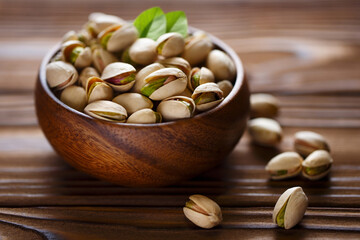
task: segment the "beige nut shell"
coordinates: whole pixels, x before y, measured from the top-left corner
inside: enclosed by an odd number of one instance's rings
[[[329,152],[328,152],[324,150],[317,150],[313,152],[303,161],[302,165],[304,169],[308,167],[312,168],[326,165],[333,164],[333,160]],[[303,176],[311,180],[317,180],[324,177],[325,176],[330,172],[331,168],[328,169],[320,174],[314,175],[309,175],[303,170],[302,175],[303,173]]]
[[[129,55],[132,61],[133,61],[138,64],[144,65],[148,65],[154,62],[157,56],[156,49],[156,42],[153,40],[149,38],[139,38],[130,46],[129,51]]]
[[[316,150],[325,150],[329,152],[330,152],[330,149],[328,144],[323,136],[315,132],[309,131],[300,131],[295,134],[294,147],[297,152],[304,156],[307,156]]]
[[[303,160],[301,156],[298,153],[294,152],[286,152],[279,154],[271,159],[268,163],[265,168],[266,171],[270,172],[284,170],[292,171],[293,170],[297,170],[292,172],[285,175],[277,176],[272,176],[272,179],[283,179],[292,177],[296,176],[301,172],[302,168],[301,168]]]
[[[281,127],[278,122],[272,119],[266,118],[257,118],[250,120],[248,124],[248,130],[253,141],[258,144],[260,145],[267,146],[274,146],[280,142],[282,138],[282,131]]]
[[[93,102],[89,104],[85,107],[84,112],[93,117],[96,118],[108,121],[123,122],[124,122],[127,116],[127,113],[125,108],[118,104],[114,102],[106,100],[99,100]],[[123,120],[111,119],[106,118],[101,116],[94,113],[96,111],[101,112],[105,112],[114,113],[123,116],[124,118]]]
[[[191,70],[188,80],[188,88],[193,91],[194,91],[194,87],[192,84],[192,77],[197,71],[201,72],[198,74],[200,74],[199,85],[210,82],[215,82],[215,78],[213,73],[207,68],[206,67],[202,67],[200,68],[196,67]]]
[[[212,92],[218,95],[219,96],[219,100],[213,101],[208,103],[196,105],[196,109],[200,111],[205,111],[215,107],[220,104],[223,100],[223,94],[217,84],[211,82],[209,83],[205,83],[201,85],[198,86],[194,91],[192,95],[192,99],[195,100],[200,94],[208,92]]]
[[[145,108],[150,108],[150,110],[153,106],[153,104],[151,100],[145,96],[141,94],[137,93],[124,93],[117,96],[113,99],[113,101],[121,105],[126,109],[128,114],[132,114],[135,112]]]
[[[131,72],[135,73],[136,69],[131,65],[126,63],[120,62],[116,62],[110,64],[106,66],[102,73],[101,77],[105,82],[106,80],[124,73]],[[121,92],[125,92],[129,90],[134,86],[135,82],[136,81],[132,81],[124,85],[117,85],[109,83],[108,84],[116,91]]]
[[[191,118],[194,113],[195,109],[195,104],[193,100],[191,98],[183,96],[174,96],[165,99],[161,101],[157,108],[157,110],[162,116],[165,121],[169,121],[187,118]],[[191,105],[191,111],[188,106],[181,101],[184,101]]]
[[[151,109],[145,108],[147,109],[142,109],[135,112],[128,117],[127,122],[128,123],[147,124],[149,124],[156,123],[157,117],[156,119],[156,114],[158,114]]]
[[[184,49],[185,43],[185,42],[181,34],[173,32],[169,33],[166,33],[160,36],[157,41],[157,49],[163,42],[164,44],[161,54],[159,54],[163,56],[166,58],[172,57],[181,54]]]
[[[213,45],[211,41],[204,32],[195,32],[193,36],[189,37],[186,42],[184,50],[181,56],[185,59],[193,66],[200,64],[200,63],[205,61],[208,55],[213,48]]]
[[[50,88],[56,88],[56,90],[60,90],[65,88],[73,84],[77,81],[78,75],[77,71],[71,64],[63,62],[64,61],[58,61],[50,63],[46,66],[46,78]]]
[[[234,81],[236,74],[236,70],[234,62],[232,60],[227,54],[220,50],[215,49],[210,52],[207,58],[206,66],[212,71],[217,81],[220,81],[226,79],[232,81]]]

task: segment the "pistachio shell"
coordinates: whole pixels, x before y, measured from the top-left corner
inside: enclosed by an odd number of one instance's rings
[[[284,219],[284,228],[289,229],[293,227],[300,222],[304,215],[308,205],[308,199],[301,187],[294,187],[287,190],[281,195],[276,204],[274,208],[273,215],[273,222],[278,225],[277,219],[278,215],[282,210],[285,206],[284,212],[285,210],[283,221]]]
[[[90,66],[92,62],[92,52],[90,48],[88,47],[86,47],[79,55],[76,60],[74,64],[75,67],[78,68],[82,68]]]
[[[302,164],[303,168],[302,172],[303,176],[311,180],[317,180],[327,175],[330,171],[333,160],[331,156],[327,151],[323,150],[316,150],[309,155]],[[315,172],[311,174],[308,174],[310,173],[306,171],[307,168],[314,169],[319,168],[320,166],[319,172]]]
[[[185,42],[182,36],[178,33],[171,32],[173,33],[166,33],[159,37],[157,41],[157,50],[158,54],[165,57],[166,58],[176,56],[180,54],[184,50]]]
[[[207,57],[209,53],[212,49],[213,45],[211,41],[204,32],[197,32],[192,36],[188,37],[185,41],[185,47],[183,52],[181,56],[185,59],[193,66],[197,65],[206,60]]]
[[[74,62],[71,58],[72,52],[75,48],[79,47],[83,49],[82,50],[79,54],[80,55],[84,50],[86,46],[85,45],[85,44],[77,40],[71,40],[62,44],[62,48],[61,49],[64,61],[72,63],[75,63],[78,57],[78,55],[75,60]]]
[[[71,40],[78,40],[78,37],[75,31],[72,30],[64,34],[63,39],[62,37],[62,41],[63,43]]]
[[[255,143],[265,146],[274,146],[280,142],[282,138],[282,130],[279,124],[279,123],[272,119],[266,118],[256,118],[254,119],[249,121],[248,128],[250,135]]]
[[[64,103],[70,107],[79,111],[83,111],[87,103],[87,100],[86,93],[85,89],[79,86],[78,86],[73,85],[68,87],[63,90],[60,96],[60,100]]]
[[[191,71],[191,67],[189,63],[184,59],[180,57],[171,57],[173,58],[168,58],[159,60],[158,62],[164,66],[168,68],[175,67],[173,68],[177,68],[181,70],[185,73],[187,77],[189,76]]]
[[[137,111],[146,108],[152,108],[153,104],[151,100],[145,96],[142,95],[138,93],[124,93],[117,96],[113,99],[113,101],[121,105],[126,109],[128,114],[132,114]]]
[[[146,83],[144,80],[145,78],[146,77],[152,73],[160,69],[164,68],[164,66],[162,64],[158,63],[154,63],[147,66],[142,69],[136,74],[135,83],[134,87],[132,88],[132,92],[135,92],[140,93],[142,88]]]
[[[223,80],[218,82],[217,83],[217,84],[219,87],[223,92],[223,95],[225,99],[228,96],[231,91],[233,87],[233,84],[228,80]]]
[[[136,73],[136,69],[131,65],[126,63],[119,62],[115,62],[108,65],[107,65],[103,71],[101,78],[109,84],[115,91],[124,92],[130,90],[135,83],[135,79],[130,82],[127,83],[122,85],[120,84],[115,84],[109,83],[110,79],[123,74],[131,73],[135,74]]]
[[[96,118],[103,120],[117,122],[124,122],[126,121],[127,113],[124,107],[114,102],[105,100],[100,100],[92,102],[85,107],[84,112],[93,117]]]
[[[271,178],[275,180],[290,178],[296,176],[301,172],[302,168],[302,163],[303,159],[302,158],[298,153],[292,152],[285,152],[276,156],[269,161],[265,168],[265,170],[271,174]]]
[[[87,79],[86,87],[86,91],[88,102],[89,103],[99,100],[111,100],[113,97],[113,91],[111,87],[106,84],[103,80],[97,77],[91,77]]]
[[[99,45],[98,47],[94,47],[92,55],[93,59],[93,63],[96,69],[101,73],[102,73],[105,67],[111,63],[115,62],[119,61],[118,60],[114,55],[100,47]]]
[[[254,118],[259,117],[273,118],[274,117],[278,114],[278,101],[273,95],[269,94],[260,93],[258,94],[251,94],[250,101],[250,105],[251,111],[250,115]]]
[[[133,42],[135,42],[138,36],[138,33],[136,28],[131,24],[126,24],[122,25],[118,24],[120,25],[113,25],[105,29],[100,33],[99,34],[98,38],[100,39],[108,33],[109,33],[109,29],[112,29],[118,27],[118,29],[114,31],[113,31],[111,36],[107,42],[106,46],[106,50],[110,51],[111,52],[119,52],[130,46]]]
[[[86,83],[88,78],[93,77],[99,77],[99,74],[95,68],[91,67],[85,67],[81,72],[79,77],[79,81],[80,85],[84,88],[86,88]]]
[[[295,136],[294,147],[297,152],[304,156],[307,156],[316,150],[325,150],[329,152],[330,152],[330,149],[328,144],[323,136],[317,133],[309,131],[300,131],[295,134]]]
[[[138,64],[145,65],[146,65],[150,64],[154,62],[157,56],[156,49],[156,42],[153,40],[149,38],[139,38],[130,46],[129,51],[129,55],[131,60]]]
[[[189,89],[193,91],[196,87],[202,84],[209,82],[214,82],[215,80],[213,73],[207,68],[206,67],[202,67],[200,68],[196,67],[191,70],[188,80],[188,85]],[[197,84],[199,85],[194,84],[193,79],[192,79],[195,74],[198,74],[198,79]]]
[[[207,58],[206,66],[212,71],[215,77],[218,81],[222,80],[227,79],[231,81],[234,81],[236,74],[236,70],[234,62],[232,60],[227,54],[220,50],[215,49],[210,52]]]
[[[98,34],[105,29],[110,26],[116,24],[125,24],[126,22],[122,19],[116,16],[112,15],[104,14],[105,13],[94,12],[89,15],[89,20],[92,24],[93,22],[93,27],[96,34]]]
[[[200,111],[205,111],[215,107],[216,106],[222,102],[224,98],[223,99],[223,94],[221,90],[219,88],[217,84],[211,82],[209,83],[205,83],[196,87],[192,95],[192,99],[194,100],[196,104],[196,109]],[[204,93],[214,93],[216,97],[216,100],[204,103],[196,103],[198,101],[195,99],[202,96],[200,95]]]
[[[191,98],[182,96],[172,96],[161,101],[157,108],[157,110],[162,116],[165,121],[169,121],[181,119],[188,118],[192,117],[195,111],[195,104],[193,100]]]
[[[58,61],[50,63],[46,66],[46,78],[50,88],[55,88],[55,90],[60,90],[65,88],[75,83],[78,77],[78,74],[76,70],[71,64],[63,62],[64,61]]]
[[[178,95],[187,97],[191,98],[192,94],[192,91],[187,88],[185,88],[185,90],[181,93]]]
[[[127,123],[131,123],[148,124],[157,123],[161,122],[161,116],[159,113],[155,112],[151,109],[145,108],[147,109],[142,109],[135,112],[128,118]]]

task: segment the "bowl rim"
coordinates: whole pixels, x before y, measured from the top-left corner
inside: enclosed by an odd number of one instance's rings
[[[106,121],[106,123],[112,124],[120,126],[132,126],[149,128],[153,127],[168,126],[176,124],[180,124],[184,122],[191,121],[194,119],[198,120],[209,117],[216,112],[221,110],[228,103],[234,99],[235,95],[239,93],[241,89],[245,82],[245,74],[243,64],[236,52],[228,45],[220,39],[209,33],[194,27],[189,26],[189,32],[192,33],[199,31],[205,32],[211,40],[214,45],[219,49],[227,53],[235,64],[236,72],[235,85],[234,83],[233,88],[229,94],[220,104],[213,108],[204,112],[202,112],[190,118],[182,119],[166,122],[146,124],[132,123],[122,123],[116,122]],[[46,67],[49,62],[54,55],[59,51],[61,46],[61,42],[59,42],[47,52],[41,63],[38,76],[39,78],[38,80],[45,92],[52,100],[65,109],[77,115],[93,120],[99,121],[103,121],[105,120],[96,119],[84,113],[72,108],[68,106],[59,99],[55,95],[49,87],[46,80]]]

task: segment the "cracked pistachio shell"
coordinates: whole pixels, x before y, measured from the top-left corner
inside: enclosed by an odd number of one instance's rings
[[[209,69],[205,67],[201,67],[201,68],[196,67],[191,70],[188,80],[188,88],[193,91],[198,86],[202,84],[215,81],[215,78],[213,74]]]
[[[231,81],[233,82],[235,78],[236,74],[236,68],[234,63],[230,57],[227,54],[220,50],[215,49],[210,52],[207,58],[206,65],[213,73],[215,77],[218,81],[226,79]]]
[[[196,109],[199,111],[205,111],[215,107],[221,103],[224,100],[222,91],[220,89],[217,84],[211,82],[209,83],[205,83],[198,86],[194,91],[192,95],[192,99],[193,99],[196,105]],[[204,99],[206,100],[201,100]]]
[[[170,121],[192,117],[195,111],[195,107],[196,107],[194,102],[191,98],[182,96],[172,96],[161,101],[157,108],[157,110],[162,116],[165,121]]]
[[[151,100],[145,96],[141,94],[137,93],[124,93],[117,96],[113,99],[113,101],[121,105],[126,109],[128,114],[132,114],[137,111],[146,108],[150,108],[150,110],[153,106],[153,104]]]
[[[145,84],[141,91],[144,95],[143,90],[147,85],[152,83],[160,79],[167,79],[173,77],[174,79],[156,88],[148,97],[153,100],[158,101],[158,100],[162,100],[168,97],[177,95],[181,93],[185,90],[187,82],[187,78],[185,74],[180,70],[176,68],[163,68],[153,72],[147,76],[146,76],[144,80]]]
[[[204,32],[199,31],[185,39],[185,47],[183,52],[181,56],[185,59],[193,66],[197,65],[205,61],[208,55],[213,48],[213,45],[210,39]]]
[[[79,77],[79,81],[80,85],[84,88],[86,88],[86,83],[88,79],[88,78],[93,77],[100,77],[99,74],[95,68],[91,67],[85,67],[81,72]]]
[[[189,63],[184,59],[180,57],[171,57],[173,58],[168,58],[157,61],[164,66],[169,68],[174,67],[172,68],[177,68],[181,70],[185,73],[187,77],[189,76],[191,71],[191,67]]]
[[[183,209],[184,214],[189,220],[199,227],[209,229],[218,225],[222,222],[222,214],[221,209],[217,203],[203,195],[192,195],[186,203],[185,207]]]
[[[79,86],[78,86],[73,85],[68,87],[63,90],[60,96],[60,100],[64,103],[70,107],[79,111],[83,111],[87,103],[87,98],[85,89]]]
[[[331,156],[328,151],[322,150],[316,150],[309,155],[302,164],[303,170],[302,172],[303,176],[311,180],[317,180],[324,177],[325,176],[329,173],[333,162],[333,160]]]
[[[257,118],[250,120],[248,126],[249,133],[251,137],[254,142],[260,145],[267,146],[274,146],[280,142],[282,138],[282,131],[281,127],[278,122],[272,119],[266,118]]]
[[[250,114],[252,118],[261,117],[271,118],[275,117],[278,113],[278,109],[279,109],[278,105],[278,101],[274,96],[270,94],[259,93],[257,94],[251,94],[250,99],[250,107],[251,111]]]
[[[125,122],[127,117],[127,113],[125,108],[118,104],[114,102],[105,100],[99,100],[91,103],[86,106],[84,110],[85,113],[95,118],[108,121],[117,122]]]
[[[287,190],[281,195],[276,204],[274,208],[273,215],[273,222],[279,226],[284,228],[289,229],[293,227],[301,221],[304,215],[308,205],[308,199],[301,187],[294,187]]]
[[[156,60],[157,55],[156,50],[156,42],[153,40],[149,38],[139,38],[130,46],[129,51],[129,56],[131,60],[138,64],[143,65],[148,65],[152,63]]]
[[[156,123],[160,123],[162,120],[161,114],[150,109],[146,108],[147,109],[142,109],[137,111],[130,115],[127,121],[127,123],[149,124]]]
[[[302,164],[303,160],[302,158],[298,153],[294,152],[285,152],[276,156],[269,161],[265,168],[266,171],[270,174],[272,179],[277,180],[289,178],[299,175],[302,169]]]
[[[219,87],[223,92],[223,95],[225,99],[229,94],[233,88],[233,84],[228,80],[224,80],[217,82],[217,84]]]
[[[122,19],[116,16],[112,15],[110,15],[98,12],[94,12],[89,15],[89,20],[88,24],[91,27],[95,34],[98,34],[106,28],[115,24],[124,24],[127,22]]]
[[[105,83],[101,78],[95,77],[89,77],[87,81],[85,90],[86,90],[87,99],[88,103],[90,103],[99,100],[111,100],[113,97],[113,92],[112,88]]]
[[[173,57],[178,55],[181,54],[184,49],[185,43],[184,39],[181,34],[172,32],[170,33],[166,33],[159,37],[157,41],[157,45],[156,49],[158,54],[166,58]]]
[[[116,91],[121,92],[125,92],[131,89],[135,83],[135,78],[136,70],[132,65],[125,63],[120,62],[116,62],[110,64],[106,66],[102,73],[101,78],[105,81]],[[126,84],[117,84],[111,83],[112,79],[113,79],[118,77],[122,75],[127,75],[132,76],[130,81],[125,83]]]
[[[295,134],[294,147],[297,152],[306,157],[307,156],[313,152],[317,150],[325,150],[329,152],[330,152],[330,149],[328,144],[323,136],[317,133],[309,131],[300,131]]]
[[[78,75],[77,70],[71,64],[63,62],[64,61],[57,61],[55,62],[49,63],[46,67],[46,78],[50,88],[55,88],[55,90],[60,90],[72,85],[77,81]]]
[[[160,69],[163,69],[164,67],[162,64],[158,63],[153,63],[141,69],[136,75],[135,80],[135,84],[132,89],[131,91],[134,92],[140,93],[142,88],[146,83],[144,80],[147,76],[156,71]]]
[[[106,66],[110,64],[110,63],[117,62],[118,60],[114,55],[104,49],[100,46],[94,46],[92,52],[93,63],[98,72],[102,73]]]
[[[131,24],[115,24],[105,29],[101,32],[99,33],[98,38],[102,45],[105,49],[111,52],[119,52],[130,46],[131,44],[135,42],[138,37],[138,32],[136,28]],[[107,34],[111,34],[110,36]]]
[[[65,42],[62,46],[62,51],[63,59],[67,62],[73,63],[76,68],[83,68],[91,65],[92,61],[92,53],[90,48],[85,46],[85,44],[79,41],[73,40]],[[73,50],[79,47],[80,47],[81,51],[76,54],[77,55],[72,56]]]

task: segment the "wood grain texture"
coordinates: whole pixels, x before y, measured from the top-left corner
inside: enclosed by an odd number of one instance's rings
[[[0,80],[0,239],[214,239],[360,239],[360,164],[359,160],[360,132],[360,47],[360,1],[263,0],[251,1],[246,0],[154,1],[129,1],[19,0],[1,0],[0,5]],[[278,149],[269,149],[253,146],[247,133],[222,165],[192,180],[182,182],[172,187],[129,189],[95,179],[68,166],[52,149],[37,124],[34,107],[33,92],[40,60],[67,30],[80,28],[90,11],[100,11],[120,15],[127,19],[132,19],[141,11],[153,5],[161,6],[165,11],[182,10],[186,12],[191,25],[208,31],[221,38],[235,50],[244,62],[251,92],[269,92],[279,98],[281,110],[278,119],[284,128],[284,138]],[[279,152],[292,150],[294,132],[302,130],[313,130],[328,138],[335,164],[329,177],[316,182],[311,182],[300,177],[284,181],[269,181],[264,169],[266,162]],[[272,209],[278,197],[286,189],[297,185],[302,186],[309,199],[309,207],[302,222],[292,230],[284,230],[276,227],[271,221]],[[197,193],[206,195],[217,201],[223,209],[224,223],[215,229],[205,230],[197,228],[184,218],[181,209],[188,196]]]

